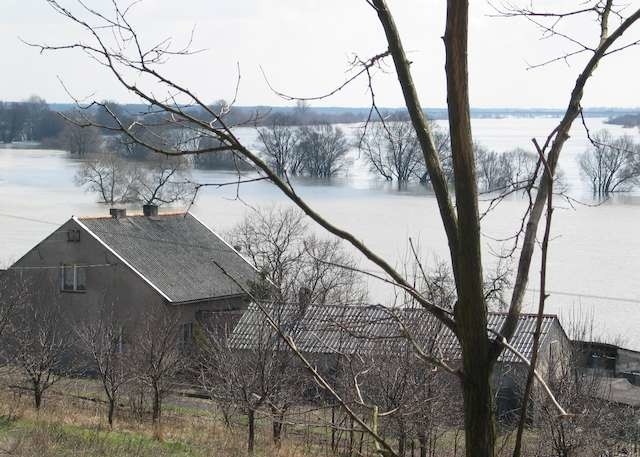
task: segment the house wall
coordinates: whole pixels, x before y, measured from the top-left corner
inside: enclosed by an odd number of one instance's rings
[[[552,384],[557,380],[565,376],[572,369],[571,365],[573,362],[573,345],[562,328],[558,320],[554,319],[553,323],[544,338],[541,342],[538,354],[537,369],[545,381]]]
[[[616,374],[629,380],[633,385],[640,386],[640,352],[622,348],[618,348],[616,364]]]

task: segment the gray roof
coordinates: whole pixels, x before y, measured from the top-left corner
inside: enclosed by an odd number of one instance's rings
[[[422,308],[390,308],[377,305],[309,305],[303,313],[297,304],[261,304],[265,309],[293,339],[300,350],[307,353],[341,353],[345,354],[362,353],[392,353],[407,347],[408,342],[403,336],[403,328],[410,332],[425,351],[445,360],[460,360],[461,350],[457,339],[451,330]],[[230,338],[230,344],[237,349],[249,349],[257,347],[259,335],[266,334],[262,330],[267,324],[263,313],[254,302],[239,321]],[[510,344],[529,360],[532,354],[536,315],[522,314]],[[503,313],[488,313],[488,328],[498,331],[507,316]],[[541,342],[557,319],[555,315],[544,315]],[[509,351],[504,351],[498,360],[504,362],[520,362],[519,358]]]
[[[130,267],[168,300],[175,303],[208,299],[243,294],[243,290],[228,276],[232,277],[245,287],[249,287],[250,282],[258,279],[258,273],[243,257],[216,234],[190,214],[162,214],[150,217],[141,216],[88,218],[75,219],[111,250],[125,261]],[[226,275],[215,263],[219,264],[227,273]]]

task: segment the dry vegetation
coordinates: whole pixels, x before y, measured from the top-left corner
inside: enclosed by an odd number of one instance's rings
[[[207,409],[210,405],[203,401],[199,408],[195,399],[190,406],[167,405],[163,427],[163,436],[161,440],[155,439],[151,420],[141,420],[127,408],[123,409],[111,431],[104,413],[106,406],[102,401],[93,401],[83,394],[87,388],[86,383],[67,383],[58,385],[46,399],[44,408],[38,412],[33,409],[29,395],[21,394],[14,389],[1,389],[0,394],[0,455],[25,456],[144,456],[246,456],[246,446],[243,427],[238,426],[226,427],[214,411]],[[258,438],[260,445],[255,455],[288,457],[326,455],[321,449],[316,449],[288,439],[278,450],[270,444],[268,422],[258,426]],[[61,395],[61,388],[68,393]]]

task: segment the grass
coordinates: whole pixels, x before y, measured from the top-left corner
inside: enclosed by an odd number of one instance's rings
[[[246,428],[240,424],[230,429],[226,428],[214,412],[197,403],[185,405],[168,403],[164,411],[161,441],[154,438],[154,430],[148,418],[141,420],[128,414],[127,410],[120,410],[113,429],[109,429],[105,416],[105,405],[99,402],[84,400],[75,396],[77,390],[59,386],[46,394],[43,408],[38,412],[33,409],[30,396],[0,388],[0,455],[32,457],[87,457],[91,456],[104,457],[246,457]],[[285,442],[280,450],[270,444],[268,424],[266,420],[258,430],[255,457],[296,457],[321,455],[293,442]],[[85,385],[80,389],[83,395],[88,392]],[[67,395],[61,395],[61,390],[66,390]]]

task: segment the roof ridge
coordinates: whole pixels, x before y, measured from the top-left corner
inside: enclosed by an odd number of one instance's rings
[[[380,304],[367,303],[357,304],[352,303],[340,304],[333,304],[335,303],[326,304],[310,303],[306,306],[322,307],[345,308],[359,308],[363,309],[380,307],[388,309],[399,310],[416,310],[429,312],[422,307],[416,306],[408,306],[404,307],[398,306],[388,306]],[[299,306],[300,303],[296,301],[289,301],[282,303],[274,303],[275,306]],[[490,311],[487,315],[507,316],[509,312],[498,312]],[[537,317],[538,313],[520,313],[518,317]],[[542,318],[558,318],[557,314],[544,313]]]
[[[95,220],[112,219],[116,219],[137,218],[144,217],[152,219],[157,218],[168,216],[186,216],[190,212],[164,212],[159,214],[155,216],[146,216],[142,213],[126,214],[128,215],[116,218],[110,215],[92,216],[77,217],[77,219],[82,220]]]

